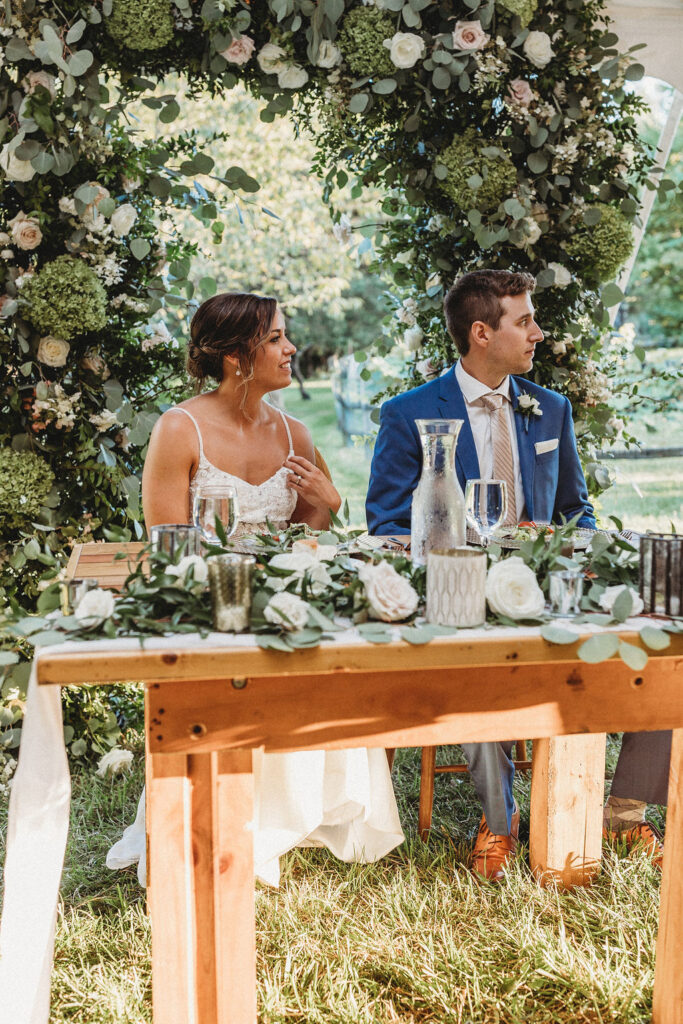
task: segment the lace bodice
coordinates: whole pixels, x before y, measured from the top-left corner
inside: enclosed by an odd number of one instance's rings
[[[190,484],[190,505],[200,485],[232,484],[236,488],[239,510],[239,523],[231,540],[247,534],[262,532],[267,529],[266,519],[280,529],[287,528],[297,502],[297,494],[287,486],[288,471],[284,466],[260,485],[254,485],[213,465],[205,456],[202,436],[197,421],[187,409],[179,406],[172,410],[182,412],[193,421],[197,434],[199,445],[199,462],[197,470]],[[290,429],[285,415],[279,409],[288,437],[290,458],[294,453]]]

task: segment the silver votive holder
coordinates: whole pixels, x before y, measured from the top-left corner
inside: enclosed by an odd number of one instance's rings
[[[209,583],[211,595],[214,629],[219,632],[241,632],[249,628],[252,597],[252,580],[253,570],[256,560],[254,556],[235,553],[211,556],[207,561]]]
[[[85,578],[81,579],[75,578],[60,583],[60,607],[63,615],[68,615],[73,614],[83,598],[85,594],[99,587],[99,583],[97,579],[91,578]]]
[[[657,534],[649,533],[640,537],[640,593],[644,606],[644,612],[677,617],[683,615],[683,536],[678,534]]]
[[[196,527],[186,524],[159,524],[150,528],[149,534],[152,550],[157,553],[164,553],[174,562],[187,555],[201,554],[201,536]]]
[[[549,581],[548,608],[550,615],[556,617],[569,617],[579,614],[581,610],[580,604],[583,594],[583,573],[579,570],[556,570],[548,574]]]
[[[484,624],[486,616],[485,588],[487,565],[486,551],[469,548],[454,548],[454,549],[429,551],[427,558],[426,601],[426,617],[428,622],[440,625],[458,627],[474,627]]]

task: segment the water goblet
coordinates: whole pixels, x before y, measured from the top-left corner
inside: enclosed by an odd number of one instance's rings
[[[193,508],[193,522],[200,532],[204,540],[212,544],[219,544],[220,540],[216,527],[216,519],[221,523],[228,538],[235,532],[239,521],[239,509],[236,488],[232,485],[224,484],[199,485],[194,499]]]
[[[465,499],[467,524],[477,533],[483,547],[488,547],[495,530],[504,521],[507,510],[507,489],[505,481],[499,480],[489,480],[473,479],[467,481]]]

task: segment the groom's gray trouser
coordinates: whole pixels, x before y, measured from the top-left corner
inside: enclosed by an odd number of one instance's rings
[[[514,807],[514,801],[512,789],[515,771],[511,756],[513,741],[500,742],[470,743],[461,745],[475,790],[480,800],[489,829],[496,835],[509,835],[511,818]]]

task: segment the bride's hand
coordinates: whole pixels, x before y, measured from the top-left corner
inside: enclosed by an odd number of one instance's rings
[[[341,505],[341,497],[331,481],[311,462],[303,457],[294,455],[285,460],[284,467],[290,471],[288,484],[302,500],[314,508],[327,512],[329,508],[336,513]]]

